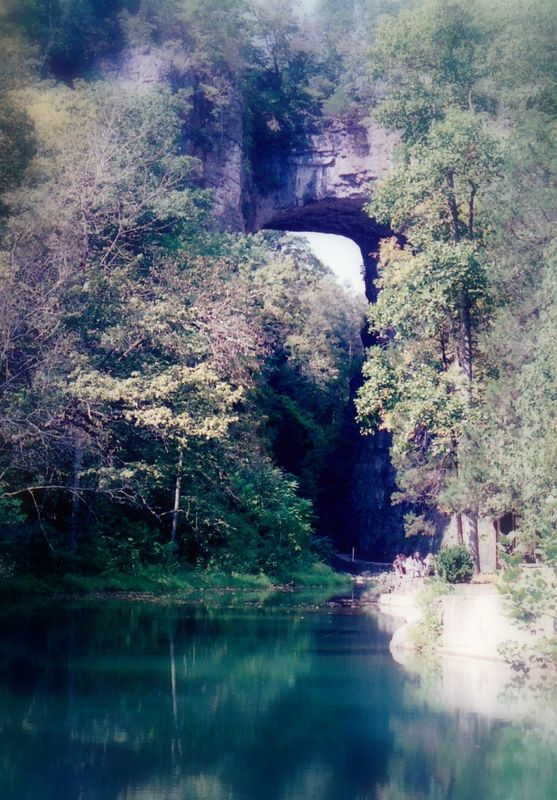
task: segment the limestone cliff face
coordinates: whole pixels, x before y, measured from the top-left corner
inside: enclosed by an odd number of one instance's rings
[[[199,160],[198,180],[200,185],[212,191],[214,213],[218,223],[224,229],[237,232],[244,232],[246,228],[242,212],[244,184],[243,131],[242,123],[243,113],[241,97],[230,97],[229,106],[223,110],[221,118],[204,137],[202,144],[197,136],[185,137],[184,146],[186,152]],[[116,60],[102,64],[102,70],[130,90],[136,92],[148,91],[158,87],[180,89],[185,87],[192,89],[191,84],[195,82],[191,74],[187,56],[178,46],[168,44],[161,47],[128,48]],[[196,105],[194,94],[191,122],[202,133],[204,125],[203,114]]]
[[[231,97],[218,123],[208,130],[202,147],[194,137],[185,141],[186,150],[200,159],[200,182],[213,191],[215,216],[224,229],[242,232],[256,232],[264,228],[284,230],[308,230],[345,235],[364,247],[376,240],[382,230],[361,210],[372,194],[375,182],[391,168],[395,138],[369,118],[356,121],[331,120],[325,123],[320,132],[309,132],[304,141],[290,152],[278,152],[262,161],[259,181],[250,178],[243,151],[243,111],[241,97]],[[105,65],[104,69],[133,90],[138,91],[164,85],[179,88],[191,84],[186,55],[170,44],[159,48],[129,49],[114,63]],[[201,129],[206,122],[196,108],[194,99],[192,123]]]
[[[391,168],[394,138],[371,120],[357,122],[330,121],[320,133],[307,136],[305,144],[288,154],[279,154],[267,162],[266,167],[273,179],[272,190],[256,185],[251,188],[245,212],[247,229],[253,231],[268,228],[291,230],[314,230],[320,232],[342,234],[359,242],[372,238],[377,227],[361,209],[372,195],[374,183]]]

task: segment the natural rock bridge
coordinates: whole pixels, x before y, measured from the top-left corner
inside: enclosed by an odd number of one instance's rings
[[[263,229],[294,231],[310,231],[343,235],[353,240],[361,249],[366,270],[366,293],[372,302],[375,298],[373,280],[378,239],[385,233],[362,209],[372,195],[375,182],[390,170],[395,138],[368,118],[348,122],[330,121],[319,133],[308,132],[304,145],[291,152],[278,153],[263,164],[265,173],[272,178],[273,190],[266,189],[246,176],[243,146],[243,112],[241,98],[231,102],[222,120],[222,128],[218,136],[212,136],[210,149],[202,149],[192,141],[185,143],[188,152],[201,160],[201,183],[213,191],[215,215],[222,227],[231,231],[253,233]],[[166,48],[136,49],[127,50],[111,67],[114,76],[135,91],[167,83],[172,79],[172,66]]]
[[[267,189],[247,180],[242,173],[241,127],[229,126],[220,146],[203,159],[205,185],[213,189],[215,200],[215,213],[221,224],[229,230],[252,233],[265,229],[292,231],[309,231],[341,235],[352,239],[360,248],[365,269],[366,295],[372,303],[376,298],[375,280],[379,239],[388,233],[364,212],[363,207],[372,195],[375,182],[391,168],[394,138],[372,122],[344,124],[337,121],[318,134],[308,135],[304,146],[292,152],[275,155],[263,165],[274,189]],[[384,431],[372,437],[362,437],[353,420],[346,430],[346,446],[350,451],[340,483],[344,485],[329,526],[339,545],[346,547],[356,546],[358,552],[388,555],[403,540],[402,507],[390,505],[390,497],[395,485],[395,478],[389,455],[389,438]]]
[[[363,208],[373,195],[374,184],[391,169],[395,138],[368,118],[347,122],[331,121],[318,133],[307,133],[304,145],[288,152],[277,153],[260,165],[259,172],[270,178],[264,187],[246,174],[243,147],[243,117],[241,101],[238,97],[225,114],[220,135],[211,139],[211,148],[201,150],[192,142],[185,141],[186,151],[200,159],[200,184],[212,190],[214,214],[222,228],[234,232],[254,233],[264,229],[291,231],[310,231],[347,236],[360,247],[365,268],[366,295],[371,303],[376,299],[375,279],[379,238],[389,233],[364,212]],[[391,507],[390,495],[394,487],[394,475],[389,456],[389,441],[384,431],[372,437],[360,437],[354,421],[347,435],[351,449],[350,465],[346,463],[343,476],[350,493],[340,505],[339,527],[347,531],[344,544],[356,544],[362,553],[387,554],[400,546],[403,535],[401,506]],[[113,76],[136,91],[168,83],[172,70],[166,49],[129,50],[109,68]],[[492,522],[486,520],[489,529],[486,542],[492,541]],[[482,563],[490,561],[482,554]]]
[[[331,122],[322,132],[308,136],[304,146],[292,152],[276,155],[264,162],[265,171],[272,176],[273,189],[267,189],[246,181],[243,175],[240,131],[232,125],[220,147],[204,158],[204,180],[215,192],[215,214],[228,229],[253,233],[263,229],[294,231],[309,231],[342,235],[351,239],[360,247],[366,270],[366,291],[369,299],[374,300],[375,255],[379,238],[387,232],[363,211],[363,206],[372,196],[374,183],[390,169],[394,142],[392,136],[370,120],[356,123]]]
[[[372,195],[374,184],[391,168],[394,137],[369,120],[345,122],[332,120],[318,133],[308,132],[303,146],[289,152],[277,153],[262,164],[266,188],[247,175],[245,165],[242,106],[240,98],[227,109],[219,135],[211,137],[211,147],[202,149],[193,141],[185,141],[186,151],[201,161],[200,184],[212,190],[214,213],[221,227],[232,232],[254,233],[264,229],[291,231],[308,231],[341,235],[352,239],[360,248],[365,269],[366,295],[372,303],[376,298],[375,285],[378,241],[386,232],[362,210]],[[336,519],[330,520],[329,529],[337,534],[342,530],[340,545],[357,547],[359,553],[385,554],[398,547],[403,536],[401,507],[390,506],[390,494],[394,487],[394,473],[390,462],[388,439],[384,431],[373,437],[362,437],[353,418],[346,431],[346,448],[350,451],[348,460],[339,467],[339,482],[344,485],[344,496],[339,499]],[[129,50],[113,67],[113,74],[133,91],[164,84],[172,73],[164,50]]]

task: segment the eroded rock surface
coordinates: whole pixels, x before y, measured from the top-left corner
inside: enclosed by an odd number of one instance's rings
[[[186,150],[199,159],[201,183],[214,192],[214,214],[224,229],[240,232],[256,232],[265,228],[294,231],[304,230],[343,235],[355,240],[367,258],[384,232],[362,209],[371,196],[375,182],[391,168],[395,138],[369,118],[350,121],[333,120],[325,124],[320,132],[308,133],[304,142],[289,152],[277,152],[263,160],[259,166],[257,179],[251,178],[244,151],[243,110],[240,96],[230,100],[215,131],[208,131],[203,147],[194,138],[185,141]],[[130,49],[122,54],[116,63],[105,64],[104,69],[132,90],[140,91],[161,85],[177,88],[188,84],[188,58],[175,45]],[[203,125],[203,119],[196,120],[195,103],[192,114],[194,125]]]
[[[271,190],[255,185],[252,189],[246,211],[246,226],[249,231],[271,228],[282,230],[307,230],[345,235],[360,244],[374,239],[381,230],[362,209],[372,194],[374,183],[391,168],[394,138],[371,120],[357,122],[332,122],[320,133],[309,136],[304,146],[289,154],[269,159],[267,167],[277,185]]]

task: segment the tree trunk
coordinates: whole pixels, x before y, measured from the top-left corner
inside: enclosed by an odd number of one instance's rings
[[[474,206],[477,189],[476,185],[470,180],[469,183],[471,190],[468,206],[468,236],[470,240],[473,240],[475,235],[474,226]]]
[[[460,293],[460,307],[459,311],[460,319],[460,348],[461,352],[462,366],[467,382],[467,393],[469,402],[471,399],[471,387],[473,375],[472,333],[471,327],[470,308],[468,293],[463,287]]]
[[[175,485],[174,500],[172,521],[171,542],[175,542],[176,538],[179,510],[181,494],[182,471],[183,465],[183,449],[180,447]]]
[[[463,285],[460,292],[459,305],[460,329],[459,334],[460,341],[459,343],[461,366],[466,377],[468,401],[471,401],[471,386],[473,373],[472,368],[473,361],[472,344],[472,330],[470,312],[470,302],[467,290]],[[458,245],[461,239],[459,228],[458,206],[454,190],[454,176],[450,171],[446,177],[447,189],[447,201],[450,219],[451,240],[454,245]],[[468,227],[471,238],[473,238],[473,205],[475,194],[474,186],[470,201]]]
[[[457,511],[456,516],[457,540],[457,544],[462,545],[464,544],[463,524],[462,517],[462,513]]]
[[[451,240],[456,245],[460,240],[458,210],[458,206],[454,190],[454,177],[452,172],[448,172],[446,180],[447,186],[447,200],[450,218]]]
[[[476,573],[480,573],[481,569],[479,547],[478,525],[477,512],[465,512],[462,516],[464,543],[472,556]]]
[[[80,496],[79,492],[80,488],[80,474],[83,458],[83,445],[81,441],[77,440],[74,449],[74,459],[72,468],[71,485],[72,492],[71,511],[70,536],[70,549],[72,553],[76,553],[78,548],[79,530],[79,524]]]

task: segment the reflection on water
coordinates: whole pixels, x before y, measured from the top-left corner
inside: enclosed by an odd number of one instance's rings
[[[298,610],[235,610],[109,604],[62,607],[56,612],[21,612],[0,618],[3,646],[0,656],[0,797],[12,800],[292,800],[368,800],[429,799],[552,800],[557,797],[556,742],[551,727],[537,728],[529,721],[511,722],[486,700],[491,688],[477,679],[474,691],[486,694],[485,708],[460,707],[442,674],[427,679],[413,676],[391,660],[387,645],[392,631],[385,619],[346,613],[304,613]]]

